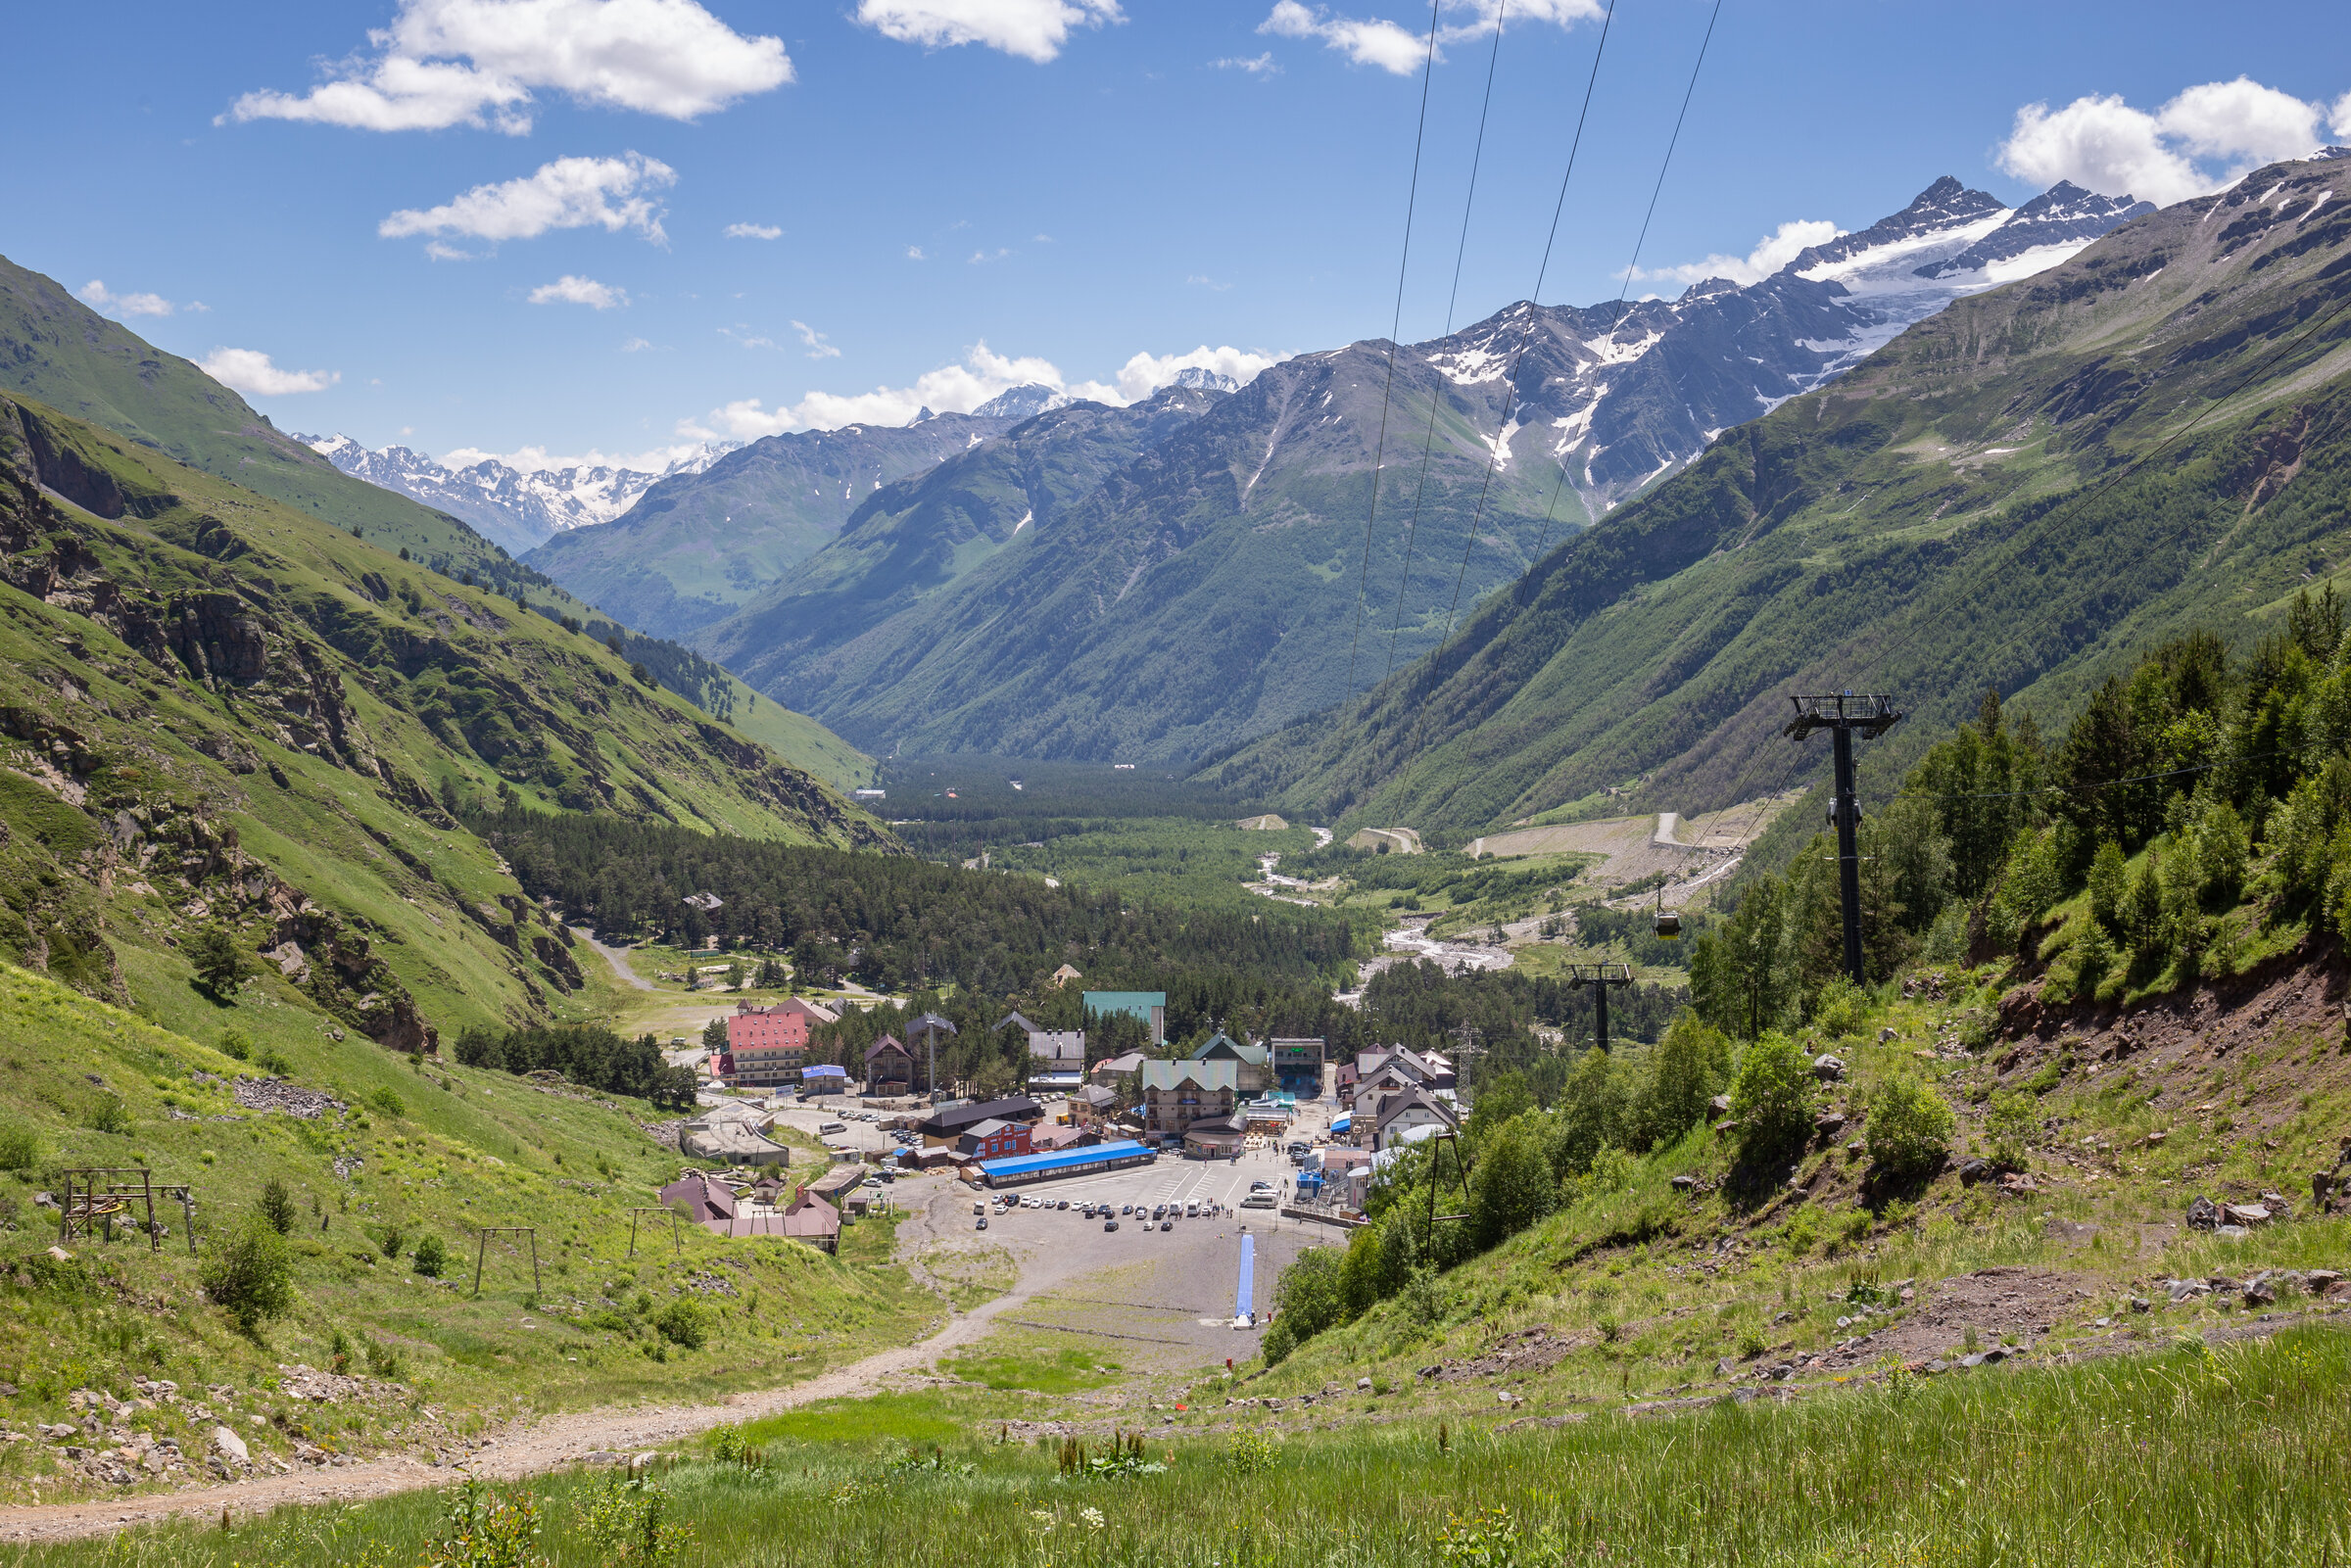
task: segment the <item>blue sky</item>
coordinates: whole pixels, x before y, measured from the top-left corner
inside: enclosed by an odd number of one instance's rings
[[[683,441],[961,405],[1023,378],[1133,396],[1184,356],[1230,368],[1388,331],[1419,101],[1424,4],[1115,0],[394,0],[246,4],[88,4],[19,10],[0,175],[0,252],[79,291],[165,348],[215,365],[281,426],[449,451],[648,453]],[[1848,0],[1726,0],[1635,285],[1669,292],[1708,258],[1745,259],[1786,223],[1866,225],[1946,171],[2015,203],[2061,175],[2174,200],[2301,142],[2351,139],[2340,4],[2266,5],[2255,27],[2201,4],[1908,6]],[[1511,0],[1456,324],[1529,292],[1598,32],[1598,0]],[[1713,0],[1620,0],[1544,299],[1588,304],[1616,294]],[[1403,334],[1434,336],[1444,318],[1496,0],[1448,0],[1432,85]]]

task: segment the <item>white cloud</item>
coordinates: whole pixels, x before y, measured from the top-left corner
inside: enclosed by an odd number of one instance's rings
[[[1319,6],[1312,9],[1296,0],[1279,0],[1258,30],[1262,34],[1319,40],[1347,56],[1353,64],[1373,66],[1399,75],[1409,75],[1419,70],[1429,51],[1425,38],[1384,19],[1366,21],[1327,16]]]
[[[428,260],[439,261],[469,261],[481,258],[475,253],[471,253],[439,240],[431,240],[425,245],[424,252]]]
[[[1055,60],[1074,26],[1097,26],[1126,20],[1117,0],[860,0],[855,20],[893,39],[934,48],[977,43],[1040,64]]]
[[[781,237],[784,232],[780,226],[744,222],[728,224],[724,232],[725,237],[740,239],[747,238],[772,241]]]
[[[1414,74],[1430,56],[1431,42],[1426,32],[1382,19],[1362,20],[1331,15],[1322,6],[1310,6],[1298,0],[1278,0],[1258,29],[1259,33],[1317,41],[1347,56],[1353,64],[1373,66],[1400,75]],[[1599,0],[1445,0],[1441,10],[1461,20],[1441,20],[1436,29],[1434,59],[1443,62],[1445,46],[1489,35],[1499,17],[1505,26],[1548,23],[1563,28],[1581,21],[1599,21],[1604,13]],[[1218,61],[1216,65],[1253,71],[1272,68],[1270,54],[1262,64],[1241,60]]]
[[[1780,270],[1806,248],[1826,243],[1845,232],[1829,220],[1794,220],[1782,223],[1772,234],[1763,237],[1750,254],[1743,258],[1716,253],[1697,261],[1653,269],[1635,268],[1633,276],[1636,281],[1673,280],[1686,285],[1719,277],[1744,285],[1751,284]]]
[[[93,279],[75,292],[79,298],[97,309],[125,317],[160,317],[173,314],[175,308],[171,301],[152,293],[115,294],[101,280]],[[191,309],[203,310],[202,305],[192,305]]]
[[[984,249],[976,250],[967,260],[968,264],[984,264],[1008,258],[1013,254],[1008,248],[999,247],[992,254]]]
[[[1074,396],[1121,405],[1142,400],[1175,381],[1178,371],[1191,368],[1206,369],[1246,385],[1264,370],[1285,356],[1226,347],[1212,348],[1203,345],[1185,354],[1158,356],[1138,352],[1120,368],[1109,385],[1098,382],[1080,382],[1067,389]]]
[[[738,34],[695,0],[403,0],[391,26],[368,31],[369,55],[356,54],[330,68],[331,79],[302,95],[264,90],[242,95],[221,119],[289,119],[382,131],[487,125],[514,135],[529,131],[533,89],[554,89],[585,105],[630,110],[688,120],[792,80],[792,67],[780,38]]]
[[[581,276],[565,274],[554,282],[539,286],[530,292],[528,300],[532,305],[564,304],[584,305],[600,311],[628,304],[628,297],[624,289]]]
[[[2152,113],[2132,107],[2119,95],[2084,96],[2053,112],[2044,102],[2019,109],[2010,136],[1998,147],[1996,166],[2010,174],[2044,186],[2065,179],[2109,196],[2129,195],[2164,206],[2228,186],[2255,166],[2307,155],[2320,146],[2322,123],[2351,106],[2351,93],[2331,110],[2242,78],[2189,87]]]
[[[427,234],[459,234],[492,242],[534,237],[550,230],[600,225],[611,232],[634,228],[655,243],[666,243],[659,207],[640,192],[674,185],[677,175],[669,166],[630,151],[618,159],[565,158],[544,165],[530,176],[477,186],[444,205],[430,209],[397,211],[379,223],[378,234],[386,238]],[[462,253],[436,259],[458,259]]]
[[[642,337],[631,337],[623,341],[619,352],[629,353],[653,352],[657,347],[648,340]]]
[[[1072,397],[1123,405],[1150,396],[1187,368],[1206,368],[1246,383],[1280,356],[1226,347],[1212,349],[1206,346],[1178,355],[1136,354],[1108,380],[1068,381],[1055,363],[1037,356],[1001,356],[982,343],[971,348],[963,361],[925,373],[911,387],[878,387],[864,394],[808,393],[797,404],[770,408],[758,398],[734,401],[699,420],[680,420],[678,434],[701,441],[723,436],[745,441],[800,429],[829,429],[850,424],[905,425],[926,407],[937,412],[968,412],[999,394],[1016,387],[1040,384]]]
[[[923,261],[928,259],[922,247],[911,245],[906,250],[907,259],[914,261]]]
[[[811,358],[829,358],[840,356],[841,351],[826,341],[827,335],[816,331],[800,320],[793,319],[791,324],[799,333]]]
[[[1235,57],[1222,58],[1211,63],[1214,69],[1241,71],[1253,75],[1280,74],[1280,68],[1274,61],[1270,50],[1255,58]]]
[[[2331,135],[2340,142],[2351,142],[2351,92],[2347,92],[2337,99],[2328,111]]]
[[[1205,287],[1218,292],[1228,292],[1232,285],[1227,282],[1220,282],[1205,274],[1194,273],[1186,275],[1185,284]]]
[[[340,380],[340,372],[281,369],[273,364],[270,355],[252,349],[217,348],[207,357],[196,362],[199,368],[226,387],[249,396],[275,397],[322,391]]]

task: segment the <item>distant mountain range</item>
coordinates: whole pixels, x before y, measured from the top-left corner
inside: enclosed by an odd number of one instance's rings
[[[626,617],[633,611],[571,562],[592,547],[607,569],[739,582],[732,615],[708,614],[726,594],[679,594],[655,628],[686,639],[781,701],[812,713],[870,750],[983,750],[1014,755],[1179,759],[1213,751],[1330,706],[1430,649],[1479,602],[1563,538],[1697,458],[1720,434],[1840,375],[1907,327],[1964,297],[2053,265],[2149,207],[2062,185],[2014,210],[1946,176],[1889,218],[1805,253],[1756,284],[1706,279],[1675,298],[1579,308],[1518,304],[1446,338],[1396,349],[1392,398],[1384,340],[1290,358],[1239,389],[1177,387],[1128,411],[1070,403],[1047,387],[1017,388],[970,417],[1008,419],[931,470],[912,466],[875,486],[815,553],[792,560],[775,527],[743,518],[817,489],[795,472],[760,473],[750,450],[657,487],[626,519],[541,549],[531,563]],[[724,493],[731,528],[662,519],[707,493]],[[1382,418],[1388,431],[1376,524],[1367,531]]]
[[[611,521],[626,512],[659,480],[682,473],[699,473],[742,442],[708,442],[656,472],[600,464],[577,464],[525,471],[492,458],[453,467],[401,445],[375,451],[343,434],[328,436],[294,435],[347,474],[457,516],[517,555],[567,530]]]
[[[2351,164],[2333,155],[2258,169],[2229,190],[2156,212],[2041,271],[2040,254],[2075,247],[2080,196],[2062,188],[2045,200],[2056,243],[1964,215],[1983,232],[1943,256],[1914,256],[1904,273],[1940,284],[1972,270],[2023,277],[1919,322],[1827,385],[1725,435],[1696,463],[1556,550],[1469,617],[1460,634],[1369,693],[1237,750],[1203,776],[1235,792],[1326,822],[1406,826],[1453,836],[1649,808],[1687,813],[1818,777],[1825,745],[1798,746],[1780,735],[1792,691],[1891,691],[1911,720],[1862,749],[1864,799],[1883,802],[1908,759],[1974,710],[1988,686],[2039,719],[2044,736],[2089,689],[2169,636],[2217,628],[2240,651],[2275,632],[2296,593],[2341,582],[2351,568]],[[1790,271],[1851,264],[1826,254]]]

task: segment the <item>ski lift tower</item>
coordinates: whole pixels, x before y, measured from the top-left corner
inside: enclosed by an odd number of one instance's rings
[[[956,1026],[949,1021],[934,1013],[927,1012],[910,1022],[908,1029],[910,1042],[915,1035],[925,1035],[929,1047],[927,1088],[936,1099],[937,1091],[936,1066],[936,1042],[940,1031],[952,1037],[958,1033]]]
[[[1858,814],[1851,740],[1855,733],[1876,739],[1901,718],[1890,695],[1847,692],[1791,696],[1797,713],[1783,733],[1799,742],[1817,730],[1827,729],[1832,735],[1835,791],[1828,822],[1837,830],[1845,965],[1848,976],[1857,987],[1864,983],[1859,921],[1857,833]]]

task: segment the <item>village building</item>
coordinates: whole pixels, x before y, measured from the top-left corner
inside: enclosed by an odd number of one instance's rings
[[[1029,1123],[992,1117],[974,1124],[964,1131],[956,1141],[957,1152],[965,1157],[984,1160],[1031,1154],[1032,1129]]]
[[[1071,1093],[1066,1102],[1071,1123],[1081,1126],[1097,1126],[1109,1119],[1120,1108],[1117,1094],[1110,1088],[1097,1084],[1088,1084]]]
[[[1017,1120],[1032,1126],[1044,1117],[1041,1104],[1030,1096],[1017,1096],[992,1101],[936,1107],[917,1124],[917,1129],[927,1146],[953,1147],[959,1143],[964,1133],[983,1122],[993,1120]]]
[[[913,1056],[902,1043],[887,1033],[877,1038],[867,1049],[864,1059],[866,1093],[870,1096],[888,1098],[906,1095],[910,1091],[916,1073]]]
[[[1323,1093],[1325,1058],[1325,1040],[1319,1037],[1276,1037],[1269,1040],[1274,1082],[1280,1089],[1310,1100]]]
[[[1142,1064],[1143,1118],[1146,1133],[1164,1140],[1179,1140],[1194,1121],[1231,1116],[1238,1102],[1236,1064],[1230,1061],[1193,1062],[1154,1061]]]
[[[1220,1032],[1189,1054],[1189,1060],[1197,1062],[1228,1061],[1236,1066],[1236,1088],[1243,1096],[1255,1096],[1266,1091],[1271,1076],[1271,1053],[1268,1046],[1238,1042]]]
[[[970,1168],[984,1185],[992,1188],[1017,1186],[1038,1181],[1085,1175],[1151,1164],[1156,1158],[1156,1152],[1141,1142],[1121,1140],[1065,1150],[978,1163]]]
[[[746,1001],[739,1003],[737,1013],[726,1021],[727,1045],[723,1075],[734,1085],[750,1089],[798,1083],[805,1063],[812,1026],[837,1022],[837,1014],[796,997],[771,1006],[762,1007]]]
[[[1224,1158],[1240,1154],[1244,1148],[1247,1129],[1241,1117],[1232,1114],[1193,1121],[1183,1131],[1183,1145],[1186,1156],[1205,1158]]]
[[[1107,1087],[1115,1087],[1120,1078],[1139,1072],[1144,1062],[1150,1060],[1142,1052],[1135,1051],[1105,1059],[1094,1064],[1087,1074],[1093,1083]]]
[[[1071,965],[1065,963],[1054,971],[1050,978],[1052,986],[1056,989],[1062,988],[1070,980],[1081,978],[1080,973]]]
[[[1383,1095],[1376,1111],[1372,1148],[1382,1150],[1398,1147],[1416,1129],[1431,1128],[1443,1131],[1459,1131],[1459,1120],[1451,1107],[1425,1090],[1415,1088]]]

